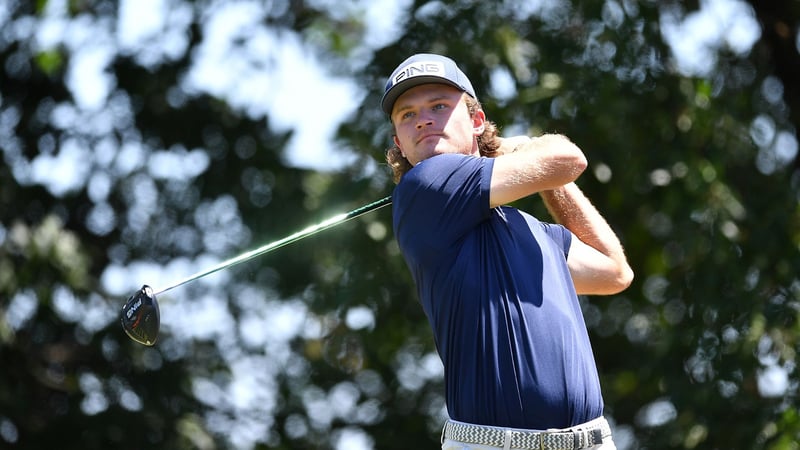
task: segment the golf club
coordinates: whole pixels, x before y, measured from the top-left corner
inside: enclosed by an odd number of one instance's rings
[[[160,312],[157,301],[157,296],[169,290],[264,254],[365,214],[391,204],[391,195],[384,198],[363,206],[347,213],[339,214],[319,223],[280,239],[221,262],[214,266],[198,272],[172,284],[155,290],[146,285],[130,296],[122,307],[121,322],[123,329],[132,340],[144,345],[151,346],[155,344],[160,327]]]

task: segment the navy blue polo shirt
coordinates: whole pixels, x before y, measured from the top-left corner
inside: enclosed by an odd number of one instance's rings
[[[563,428],[579,424],[602,416],[603,402],[595,361],[576,293],[565,261],[573,234],[563,226],[545,223],[515,208],[489,206],[490,181],[494,159],[462,155],[446,154],[427,159],[408,171],[393,191],[393,225],[396,238],[416,284],[418,296],[433,330],[435,344],[444,366],[447,408],[451,419],[475,424],[532,429]]]

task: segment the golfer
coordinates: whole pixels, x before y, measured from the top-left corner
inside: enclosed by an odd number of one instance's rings
[[[448,419],[442,433],[442,449],[615,449],[609,426],[603,415],[604,404],[593,354],[577,295],[616,294],[629,286],[633,277],[618,237],[574,182],[587,166],[586,158],[578,147],[561,134],[501,139],[496,126],[487,119],[468,78],[449,57],[431,54],[416,54],[400,64],[388,80],[381,105],[394,126],[394,147],[386,151],[397,185],[392,195],[394,233],[417,288],[417,293],[432,328],[436,346],[444,367]],[[517,209],[505,205],[538,192],[556,223],[547,223]]]

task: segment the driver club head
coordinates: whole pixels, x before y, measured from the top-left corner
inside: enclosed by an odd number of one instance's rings
[[[127,335],[133,340],[144,345],[151,346],[155,344],[158,336],[160,325],[160,316],[159,307],[154,292],[150,286],[145,285],[130,297],[122,307],[121,322],[122,326]]]

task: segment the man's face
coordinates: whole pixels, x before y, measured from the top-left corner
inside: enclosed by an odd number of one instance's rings
[[[414,165],[432,156],[445,153],[478,154],[477,137],[483,132],[485,117],[484,112],[479,110],[471,117],[466,103],[463,99],[464,93],[456,88],[442,84],[424,84],[410,89],[402,94],[394,104],[391,116],[395,129],[394,143],[410,163]]]

